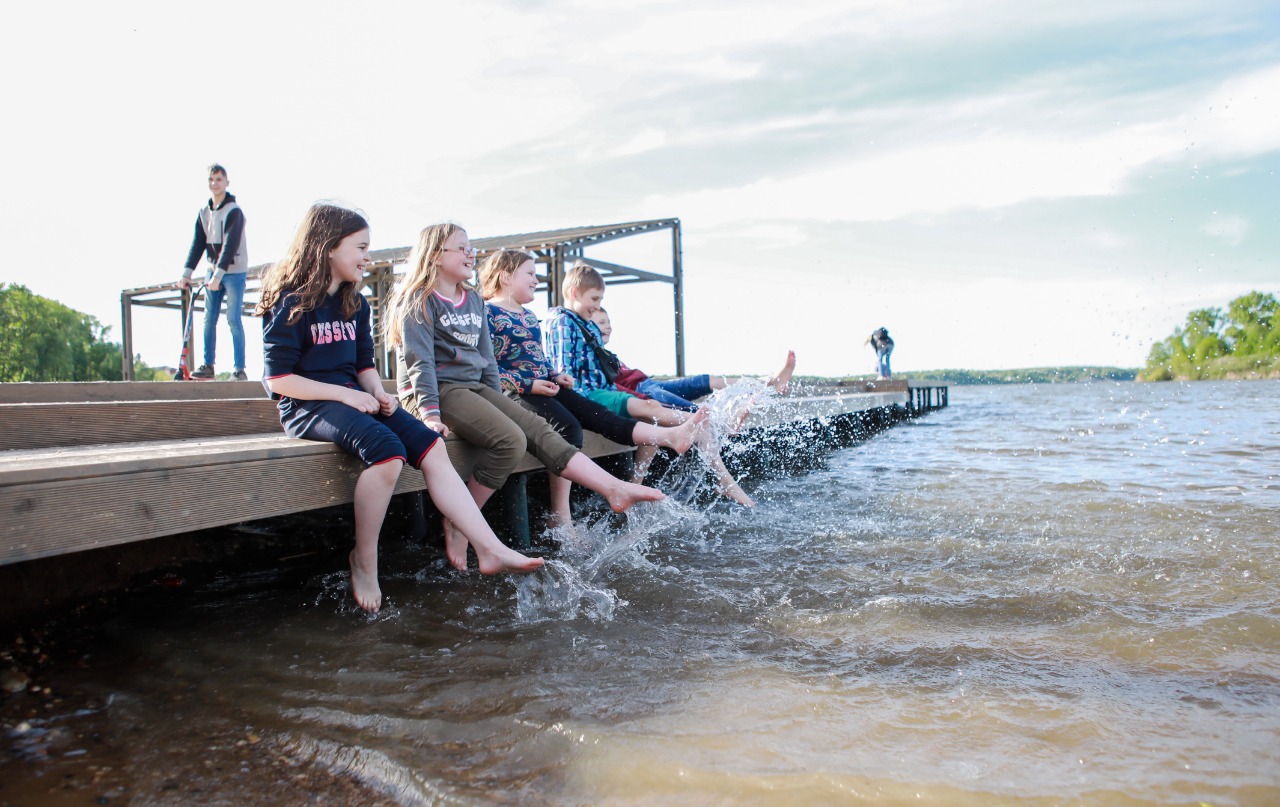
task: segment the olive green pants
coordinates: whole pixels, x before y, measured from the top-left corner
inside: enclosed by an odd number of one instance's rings
[[[474,466],[473,477],[482,485],[495,489],[502,487],[526,451],[533,454],[551,471],[560,474],[579,450],[560,436],[546,421],[517,402],[479,382],[472,384],[443,383],[439,388],[441,419],[453,435],[483,450],[485,456]],[[415,395],[401,397],[405,409],[420,419],[420,412]]]

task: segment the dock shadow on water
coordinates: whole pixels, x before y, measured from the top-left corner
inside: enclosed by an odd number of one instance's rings
[[[1280,575],[1280,473],[1269,460],[1280,452],[1280,383],[1187,385],[1068,385],[956,389],[949,408],[834,453],[810,471],[747,483],[757,508],[730,508],[695,482],[662,505],[636,507],[622,525],[608,516],[561,533],[564,547],[540,574],[491,578],[449,571],[437,550],[388,540],[382,566],[385,613],[370,619],[351,606],[340,553],[169,585],[165,580],[6,643],[7,659],[31,676],[24,690],[0,697],[7,752],[0,762],[0,803],[19,805],[125,804],[894,805],[1269,805],[1280,803],[1280,621],[1274,590]]]

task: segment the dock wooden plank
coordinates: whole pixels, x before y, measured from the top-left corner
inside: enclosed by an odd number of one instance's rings
[[[98,401],[109,402],[159,400],[202,400],[206,399],[267,397],[264,387],[259,381],[151,382],[33,382],[0,384],[0,403],[38,403]]]
[[[0,383],[0,404],[21,403],[156,401],[173,400],[203,400],[237,398],[267,398],[267,392],[260,381],[163,381],[155,382],[133,381],[109,382],[36,382]],[[395,380],[384,379],[384,390],[395,393]]]
[[[0,404],[0,450],[11,450],[189,438],[194,436],[215,437],[257,433],[280,429],[275,402],[260,396],[253,398],[237,398],[217,400],[166,400],[111,402],[99,401]]]
[[[97,446],[0,452],[0,565],[325,507],[350,503],[362,464],[333,444],[296,439],[277,433],[199,440],[157,441]],[[633,450],[588,432],[584,450],[594,457]],[[395,491],[403,493],[426,488],[421,472],[405,465]],[[446,448],[463,463],[474,461],[475,448],[451,439]],[[534,457],[525,455],[516,472],[532,471],[543,467]]]

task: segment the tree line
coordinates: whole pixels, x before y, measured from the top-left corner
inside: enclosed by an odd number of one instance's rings
[[[1138,376],[1141,381],[1226,379],[1269,377],[1280,377],[1280,304],[1275,295],[1254,291],[1230,301],[1226,309],[1204,308],[1190,312],[1184,325],[1175,328],[1173,334],[1152,346],[1145,366]]]
[[[105,381],[122,380],[121,345],[107,340],[110,329],[92,316],[75,310],[55,301],[33,293],[21,284],[0,284],[0,382]],[[135,377],[144,380],[164,380],[165,373],[135,361]]]

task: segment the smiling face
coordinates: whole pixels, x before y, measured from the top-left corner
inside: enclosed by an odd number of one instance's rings
[[[600,307],[604,296],[604,290],[600,288],[580,288],[567,290],[566,299],[571,310],[584,319],[591,319]]]
[[[509,275],[509,280],[504,277],[504,285],[507,285],[513,299],[521,305],[526,305],[535,299],[538,282],[534,260],[526,260]]]
[[[347,235],[338,245],[329,251],[328,258],[331,277],[329,293],[335,293],[343,282],[360,283],[371,260],[369,252],[370,232],[367,228]]]
[[[220,197],[225,194],[229,181],[225,173],[218,171],[214,171],[209,174],[208,183],[209,190],[214,197]]]
[[[464,230],[459,229],[447,238],[438,256],[439,276],[442,283],[454,287],[471,279],[475,265],[475,253],[471,247],[468,235]]]
[[[605,344],[609,342],[612,332],[611,322],[608,313],[602,308],[598,308],[591,318],[599,327],[602,335],[602,339]]]

